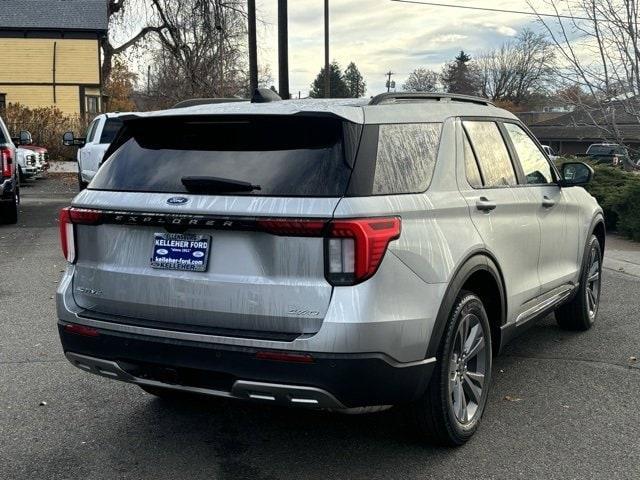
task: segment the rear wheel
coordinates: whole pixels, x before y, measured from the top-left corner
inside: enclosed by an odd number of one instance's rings
[[[600,244],[596,236],[592,235],[587,245],[587,249],[586,262],[583,268],[577,293],[571,301],[559,307],[555,312],[557,322],[560,327],[567,330],[585,331],[591,328],[595,322],[599,307],[601,287],[602,261],[602,253]]]
[[[0,206],[0,223],[9,224],[16,224],[18,221],[18,213],[20,200],[19,189],[16,190],[11,197],[10,201],[6,202]]]
[[[481,299],[473,293],[463,291],[458,296],[446,327],[438,353],[436,365],[428,389],[421,398],[409,406],[408,412],[411,420],[419,435],[432,443],[448,446],[458,446],[466,442],[477,429],[486,404],[491,376],[492,361],[491,338],[488,318]]]

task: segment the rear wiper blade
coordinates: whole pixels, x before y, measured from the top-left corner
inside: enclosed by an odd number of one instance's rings
[[[231,179],[203,176],[187,176],[181,178],[181,182],[190,193],[214,193],[237,192],[250,192],[261,189],[260,185],[255,185],[247,182]]]

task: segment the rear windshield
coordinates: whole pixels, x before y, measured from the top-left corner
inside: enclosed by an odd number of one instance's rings
[[[617,153],[623,153],[623,149],[618,146],[604,145],[595,145],[588,148],[588,153],[594,155],[613,155]]]
[[[115,118],[107,119],[101,135],[100,142],[102,144],[110,144],[114,139],[116,135],[122,126],[123,123],[121,119]]]
[[[351,173],[355,149],[359,136],[359,127],[348,122],[328,117],[300,117],[282,116],[236,117],[176,117],[140,119],[127,122],[124,136],[126,141],[108,158],[91,183],[90,188],[100,190],[171,193],[189,193],[188,188],[182,183],[185,178],[198,178],[242,182],[258,187],[251,191],[212,191],[206,193],[217,194],[279,196],[341,196],[345,193]]]

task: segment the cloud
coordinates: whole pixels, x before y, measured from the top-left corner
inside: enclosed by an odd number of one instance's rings
[[[368,94],[372,95],[384,91],[385,73],[390,70],[396,72],[395,80],[399,86],[412,70],[420,66],[440,70],[443,63],[451,60],[461,50],[474,53],[496,46],[514,36],[524,25],[531,25],[529,18],[518,15],[455,9],[391,2],[387,0],[330,0],[330,57],[336,60],[344,67],[352,60],[358,65],[368,84]],[[319,0],[291,0],[289,4],[289,54],[291,91],[305,95],[323,64],[324,58],[323,2]],[[270,27],[263,29],[260,39],[263,52],[259,61],[270,64],[272,72],[277,72],[277,19],[276,2],[269,0],[258,0],[259,12]],[[507,0],[474,0],[473,6],[514,9],[514,2]]]

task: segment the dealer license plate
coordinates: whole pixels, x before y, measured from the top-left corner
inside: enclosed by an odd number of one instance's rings
[[[187,271],[205,272],[207,269],[211,236],[207,235],[184,234],[162,233],[154,233],[154,240],[153,253],[151,259],[151,268]]]

